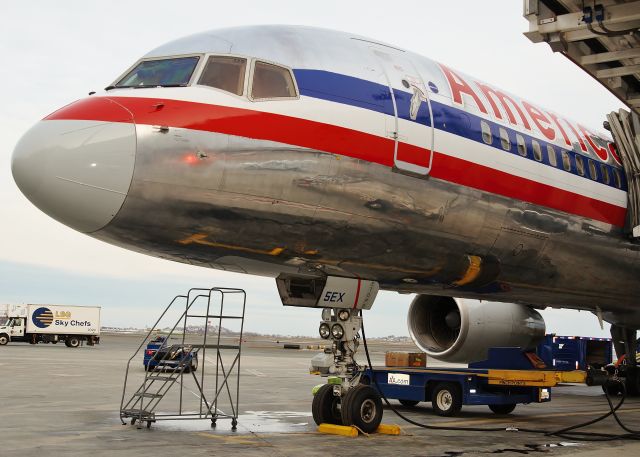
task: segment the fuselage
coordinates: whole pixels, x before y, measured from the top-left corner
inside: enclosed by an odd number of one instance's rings
[[[104,92],[64,107],[37,124],[17,145],[13,163],[14,178],[26,196],[53,217],[98,239],[146,254],[195,265],[261,275],[345,276],[377,280],[382,289],[594,310],[600,307],[605,318],[616,323],[640,323],[635,298],[638,294],[638,247],[623,234],[627,202],[625,177],[611,141],[596,131],[432,60],[381,43],[335,31],[289,26],[261,26],[217,30],[177,40],[148,53],[140,62],[179,59],[188,71],[185,83],[120,87],[130,71]],[[230,83],[209,75],[208,62],[235,65],[237,79]],[[468,280],[470,257],[482,259],[481,271]],[[271,83],[261,77],[261,71],[271,71]],[[268,93],[281,82],[280,92]]]

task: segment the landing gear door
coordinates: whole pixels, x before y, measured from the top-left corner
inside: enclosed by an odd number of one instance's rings
[[[311,278],[299,277],[282,274],[275,279],[281,299],[284,306],[295,306],[315,308],[334,308],[363,309],[367,310],[371,308],[379,290],[379,284],[375,281],[352,278],[337,277],[329,276],[325,278]]]
[[[391,104],[388,111],[387,128],[387,136],[394,139],[394,165],[397,170],[423,176],[428,175],[432,169],[433,161],[434,134],[433,130],[432,113],[428,92],[423,80],[413,64],[402,51],[382,46],[371,46],[371,50],[376,60],[381,67],[386,77]]]

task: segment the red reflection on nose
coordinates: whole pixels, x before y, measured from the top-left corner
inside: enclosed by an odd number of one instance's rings
[[[211,163],[215,161],[215,159],[211,158],[205,153],[199,151],[197,152],[192,152],[184,154],[180,159],[181,162],[187,165],[192,166],[196,166],[203,165],[207,163]]]
[[[189,154],[184,155],[182,159],[182,162],[189,165],[193,165],[200,161],[199,160],[193,153],[189,153]]]

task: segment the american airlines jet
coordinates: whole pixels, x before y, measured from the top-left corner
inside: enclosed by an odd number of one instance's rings
[[[630,352],[640,320],[639,247],[624,234],[628,188],[615,146],[607,135],[538,105],[533,94],[524,99],[440,63],[387,44],[342,32],[295,26],[258,26],[216,30],[178,39],[149,52],[101,92],[69,104],[38,122],[16,145],[12,163],[13,176],[21,191],[41,210],[70,227],[104,241],[156,257],[218,269],[274,277],[284,305],[324,308],[320,336],[334,341],[334,375],[344,378],[336,397],[347,398],[359,381],[354,357],[362,310],[370,309],[379,289],[416,294],[407,317],[415,343],[431,356],[448,361],[482,360],[489,346],[531,346],[544,332],[544,322],[536,310],[547,306],[589,310],[611,324],[619,353]],[[635,367],[629,367],[628,389],[637,392],[640,382]],[[321,414],[331,415],[331,406],[319,405]],[[368,400],[361,392],[358,397],[358,407]]]

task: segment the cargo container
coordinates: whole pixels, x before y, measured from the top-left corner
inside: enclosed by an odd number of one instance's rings
[[[385,353],[385,366],[390,367],[426,367],[426,354],[422,352],[400,352],[390,351]]]
[[[538,347],[537,354],[544,361],[547,366],[557,370],[579,370],[600,369],[611,363],[613,359],[613,344],[611,338],[600,338],[573,336],[560,336],[553,334],[548,334]]]
[[[100,339],[100,307],[57,305],[9,305],[7,313],[8,321],[0,327],[0,345],[5,345],[11,342],[27,342],[32,344],[43,343],[53,343],[64,342],[67,347],[79,347],[84,341],[89,345],[98,344]]]

